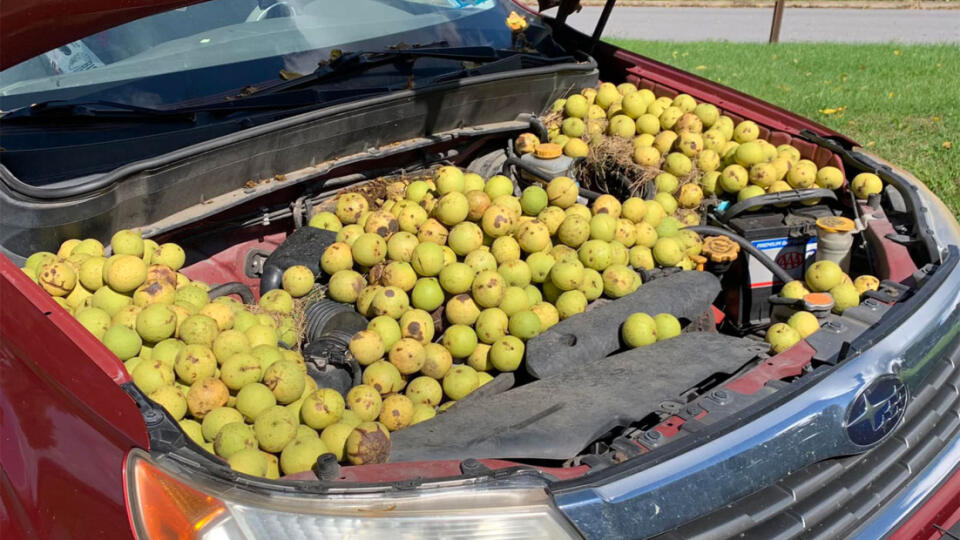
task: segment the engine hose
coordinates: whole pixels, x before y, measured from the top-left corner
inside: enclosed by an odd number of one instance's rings
[[[282,284],[282,280],[283,270],[276,266],[266,266],[263,270],[263,274],[261,275],[260,290],[262,294],[272,290],[281,288]]]
[[[539,117],[535,115],[531,115],[530,122],[530,126],[532,131],[534,131],[538,138],[542,141],[547,141],[548,137],[548,130],[543,121]]]
[[[736,242],[748,253],[767,268],[780,280],[785,284],[795,279],[789,274],[773,260],[750,243],[747,239],[728,230],[718,227],[706,225],[684,227],[689,230],[702,234],[725,236]]]
[[[247,285],[239,282],[230,282],[211,288],[208,294],[211,299],[232,294],[240,296],[244,304],[252,305],[255,301],[254,293],[252,291]]]
[[[736,202],[724,211],[718,220],[727,224],[730,220],[755,206],[763,206],[771,204],[786,203],[797,201],[808,201],[816,199],[826,198],[836,200],[837,198],[836,194],[830,189],[815,188],[811,189],[802,189],[771,193]]]
[[[505,164],[516,166],[529,174],[545,182],[549,182],[553,179],[545,177],[541,171],[524,162],[516,156],[508,156]],[[603,194],[584,188],[578,187],[579,195],[591,201],[596,199]]]

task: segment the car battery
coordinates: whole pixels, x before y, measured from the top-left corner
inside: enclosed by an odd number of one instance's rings
[[[826,205],[816,205],[779,212],[758,212],[734,217],[727,222],[729,226],[796,279],[803,280],[805,270],[814,262],[817,248],[817,236],[816,221],[819,217],[833,216],[834,212]],[[742,255],[724,277],[724,302],[730,321],[739,331],[746,333],[769,323],[772,307],[768,299],[784,285],[770,270],[754,257]]]

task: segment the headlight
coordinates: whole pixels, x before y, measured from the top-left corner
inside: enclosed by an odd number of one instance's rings
[[[875,165],[879,164],[887,166],[903,180],[907,181],[906,188],[914,187],[922,205],[927,210],[920,216],[921,222],[925,220],[931,228],[938,247],[942,252],[948,245],[960,245],[960,225],[957,221],[960,217],[952,215],[950,211],[938,197],[932,193],[926,185],[912,174],[872,154],[860,149],[854,153],[864,156]]]
[[[944,249],[949,245],[960,245],[960,227],[956,219],[942,201],[932,193],[926,185],[919,182],[915,182],[921,202],[928,211],[926,216],[932,227],[939,249]]]
[[[260,494],[213,482],[181,477],[152,461],[145,452],[135,450],[129,455],[127,463],[127,499],[133,528],[138,538],[200,538],[204,539],[249,538],[388,538],[392,540],[433,538],[456,539],[493,538],[579,538],[578,534],[557,509],[543,488],[462,488],[442,489],[402,496],[378,494],[354,495],[330,495],[322,498],[279,494]]]

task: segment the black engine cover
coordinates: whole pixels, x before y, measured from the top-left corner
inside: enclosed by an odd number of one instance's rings
[[[708,310],[721,290],[720,281],[712,274],[704,272],[684,271],[643,284],[636,292],[560,322],[534,338],[527,343],[525,363],[527,372],[538,379],[566,372],[578,366],[589,364],[621,349],[620,326],[630,314],[641,312],[650,314],[669,313],[680,319],[694,321]]]
[[[582,363],[540,380],[498,394],[488,395],[454,407],[432,419],[392,434],[391,462],[407,461],[484,458],[565,460],[574,457],[592,442],[618,426],[626,426],[641,419],[657,409],[660,401],[672,399],[717,373],[732,374],[765,349],[765,345],[751,340],[710,333],[688,333],[671,339],[604,358],[597,353],[590,362]]]
[[[300,265],[307,266],[319,279],[321,275],[320,260],[323,252],[336,241],[337,233],[326,230],[308,226],[304,226],[291,233],[277,249],[273,251],[264,263],[263,272],[261,278],[260,295],[280,287],[283,272],[291,266]]]

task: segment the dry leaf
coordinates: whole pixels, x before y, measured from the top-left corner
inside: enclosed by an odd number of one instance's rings
[[[843,112],[845,108],[844,106],[839,106],[841,107],[831,108],[819,109],[820,114],[829,115],[839,114]]]

